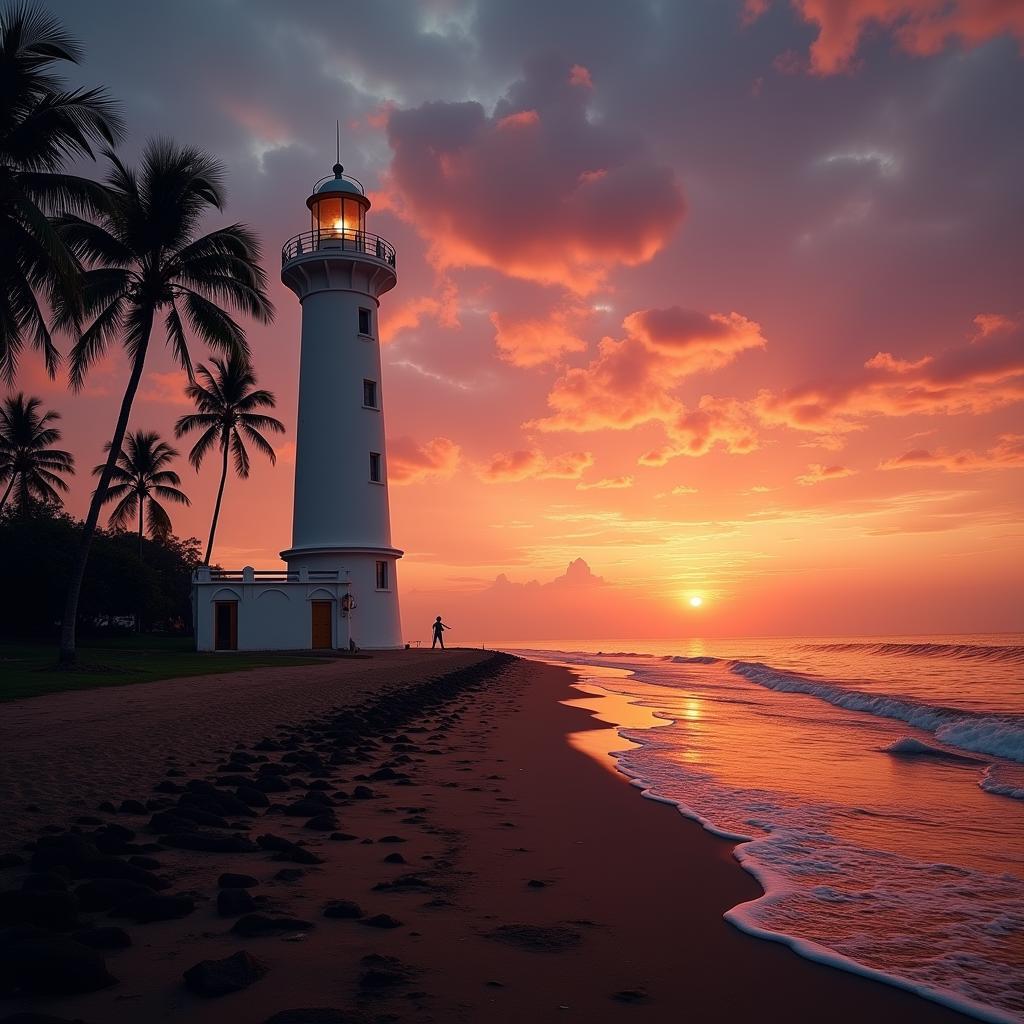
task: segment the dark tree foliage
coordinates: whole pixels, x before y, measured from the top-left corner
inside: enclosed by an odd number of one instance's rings
[[[143,630],[191,634],[191,573],[201,562],[201,545],[197,538],[180,539],[172,535],[159,539],[145,539],[140,560],[137,535],[132,531],[98,529],[79,604],[78,628],[85,634],[131,631],[137,610],[141,612]],[[51,507],[37,507],[31,516],[16,515],[9,510],[0,515],[0,560],[7,583],[0,591],[0,636],[17,639],[58,637],[68,580],[81,538],[82,522]]]

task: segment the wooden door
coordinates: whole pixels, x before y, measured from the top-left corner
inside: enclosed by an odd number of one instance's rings
[[[216,601],[215,606],[215,650],[238,650],[237,620],[238,601]]]
[[[312,601],[312,641],[311,645],[313,649],[329,649],[333,648],[332,625],[332,615],[333,601]]]

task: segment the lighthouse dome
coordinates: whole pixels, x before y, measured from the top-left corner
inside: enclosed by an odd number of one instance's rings
[[[360,182],[350,176],[343,175],[344,168],[339,163],[333,166],[334,177],[325,179],[315,187],[315,193],[319,194],[330,193],[345,193],[363,196],[365,193]]]

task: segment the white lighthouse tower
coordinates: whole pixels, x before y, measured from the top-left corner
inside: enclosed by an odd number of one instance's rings
[[[310,230],[287,240],[282,249],[282,279],[302,303],[302,323],[292,542],[281,554],[287,571],[200,567],[193,576],[193,608],[196,645],[199,650],[270,650],[347,649],[351,642],[365,649],[389,649],[403,646],[395,566],[402,553],[391,541],[378,315],[379,297],[397,285],[395,250],[387,241],[366,231],[366,214],[371,204],[362,187],[339,163],[331,176],[316,183],[306,203],[311,215]]]
[[[311,230],[287,241],[282,252],[282,281],[298,296],[302,309],[301,346],[292,545],[280,554],[291,571],[341,571],[350,585],[339,610],[360,648],[400,648],[401,630],[395,565],[402,552],[392,546],[391,538],[378,317],[379,297],[396,286],[395,251],[388,242],[366,231],[366,214],[371,204],[359,182],[343,173],[343,166],[335,164],[333,176],[318,182],[306,202],[311,214]]]

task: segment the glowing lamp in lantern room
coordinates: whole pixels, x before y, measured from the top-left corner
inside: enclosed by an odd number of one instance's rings
[[[323,244],[337,244],[358,246],[364,236],[366,212],[370,204],[359,182],[343,173],[344,169],[341,164],[334,164],[334,177],[326,179],[317,185],[307,201],[311,214],[311,229],[318,247]]]

